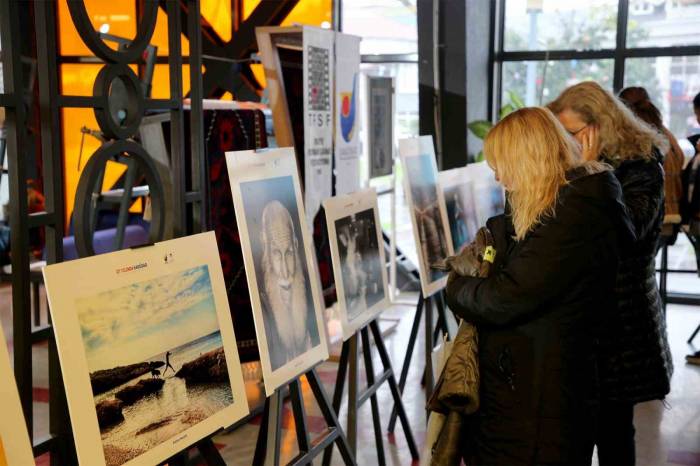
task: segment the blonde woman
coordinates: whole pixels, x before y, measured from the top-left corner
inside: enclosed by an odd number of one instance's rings
[[[664,398],[670,392],[670,380],[673,368],[655,275],[655,255],[664,215],[664,179],[659,155],[667,146],[658,132],[638,118],[617,98],[594,82],[584,82],[568,88],[553,102],[548,105],[565,127],[581,143],[584,159],[604,161],[613,166],[615,175],[621,184],[627,212],[633,224],[637,238],[621,258],[616,290],[618,304],[617,313],[611,314],[602,327],[603,332],[600,336],[599,367],[601,382],[601,408],[596,441],[600,466],[635,464],[635,450],[633,412],[635,403]]]
[[[488,220],[488,225],[494,236],[497,252],[493,273],[487,278],[453,277],[446,289],[449,306],[457,315],[478,326],[481,408],[471,422],[465,445],[469,445],[469,464],[493,465],[564,464],[591,464],[594,418],[596,410],[596,378],[594,337],[599,320],[615,308],[614,293],[619,244],[633,237],[625,213],[620,186],[608,167],[597,162],[581,162],[578,146],[549,110],[541,108],[525,108],[508,115],[488,133],[484,146],[487,161],[508,193],[509,213]]]

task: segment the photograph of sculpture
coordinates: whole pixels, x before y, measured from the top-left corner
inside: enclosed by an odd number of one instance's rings
[[[320,281],[309,228],[306,223],[293,148],[281,148],[258,154],[252,151],[227,152],[227,162],[249,289],[266,391],[269,396],[280,386],[303,373],[328,356]]]
[[[157,244],[147,249],[130,250],[48,266],[45,275],[77,445],[80,463],[111,466],[157,464],[209,434],[236,421],[248,412],[242,377],[214,234],[210,232]],[[92,272],[95,281],[84,287],[78,283]],[[72,275],[77,282],[66,289],[67,277]]]
[[[370,189],[352,194],[330,198],[324,204],[328,224],[334,273],[344,339],[348,338],[389,305],[386,274],[384,248],[378,214],[376,190]]]
[[[436,162],[431,136],[422,136],[418,138],[402,139],[399,144],[399,150],[404,169],[405,193],[411,214],[414,234],[418,255],[422,289],[425,296],[430,296],[446,284],[446,273],[431,266],[437,264],[453,253],[453,246],[442,192],[439,188]]]
[[[439,181],[443,192],[454,252],[458,252],[473,240],[480,226],[477,216],[477,210],[474,192],[474,184],[470,177],[466,166],[445,171],[439,172]]]

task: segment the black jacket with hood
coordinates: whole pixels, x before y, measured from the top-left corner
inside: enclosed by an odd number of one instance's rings
[[[560,189],[555,214],[533,229],[521,241],[515,241],[513,227],[509,217],[504,215],[490,219],[488,223],[496,241],[497,257],[491,275],[486,279],[467,277],[454,279],[447,287],[447,302],[455,314],[478,326],[481,388],[481,408],[472,420],[468,440],[475,464],[495,465],[544,464],[590,464],[594,416],[598,401],[596,339],[604,315],[615,312],[616,305],[614,292],[620,244],[632,242],[634,234],[623,203],[620,185],[610,170],[590,175],[580,168],[568,173],[569,183]]]

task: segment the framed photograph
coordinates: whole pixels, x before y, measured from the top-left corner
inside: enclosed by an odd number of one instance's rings
[[[213,231],[137,248],[46,266],[44,274],[79,462],[95,466],[144,465],[158,464],[216,431],[231,425],[249,412],[215,236]]]
[[[394,102],[394,78],[390,77],[368,76],[367,80],[368,98],[368,117],[369,177],[373,178],[393,174],[394,133],[393,128]]]
[[[422,292],[425,297],[431,296],[446,285],[447,274],[430,266],[453,254],[453,245],[442,191],[439,187],[437,167],[433,145],[432,136],[421,136],[416,138],[403,139],[399,141],[399,153],[404,169],[404,191],[410,212],[418,257]]]
[[[389,306],[385,253],[378,210],[377,195],[373,188],[352,194],[335,197],[326,200],[324,204],[329,234],[330,245],[344,341],[348,339],[356,332]]]
[[[0,420],[0,466],[31,465],[35,464],[32,448],[28,434],[12,367],[10,363],[10,356],[2,327],[0,327],[0,409],[2,413]]]
[[[291,147],[261,151],[239,151],[226,154],[233,199],[251,300],[266,392],[269,397],[278,388],[329,357],[320,279],[310,231],[305,222],[305,215],[294,152]]]

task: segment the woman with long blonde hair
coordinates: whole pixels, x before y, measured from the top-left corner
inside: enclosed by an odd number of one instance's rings
[[[584,82],[568,88],[548,106],[567,130],[581,144],[584,159],[606,162],[614,167],[614,172],[622,187],[626,210],[634,226],[636,239],[621,257],[616,286],[617,312],[610,314],[603,324],[598,353],[601,407],[596,441],[600,466],[635,464],[635,449],[633,416],[634,404],[663,398],[670,392],[670,381],[673,368],[655,274],[655,257],[664,214],[664,178],[660,154],[666,150],[667,143],[656,130],[635,116],[632,111],[612,94],[594,82]]]
[[[464,444],[470,444],[465,454],[471,464],[506,465],[549,464],[590,464],[592,454],[596,375],[593,336],[602,314],[614,308],[614,289],[619,243],[633,236],[626,220],[619,184],[607,166],[597,162],[581,162],[578,147],[551,112],[542,108],[525,108],[509,114],[488,133],[484,147],[487,160],[507,192],[510,207],[506,214],[490,219],[487,224],[494,237],[497,252],[493,272],[488,278],[450,277],[446,292],[449,306],[459,316],[477,325],[479,335],[480,389],[480,410],[470,421]]]

